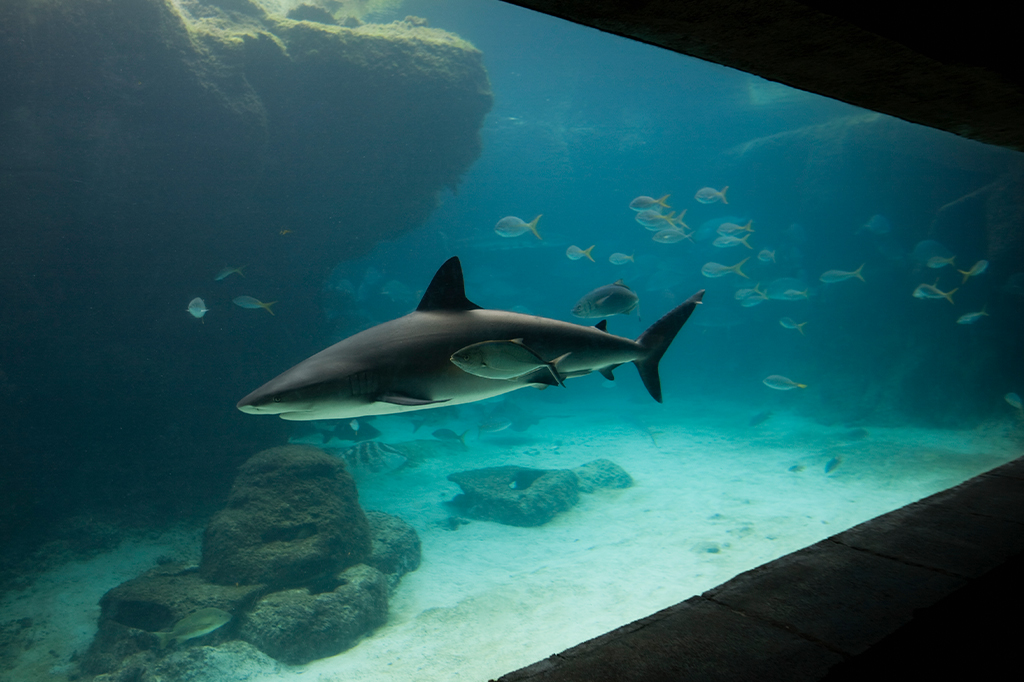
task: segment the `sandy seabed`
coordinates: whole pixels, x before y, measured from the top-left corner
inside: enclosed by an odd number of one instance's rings
[[[750,569],[1010,461],[1021,453],[1014,431],[1023,428],[1011,420],[983,430],[964,431],[896,428],[827,427],[780,410],[758,426],[748,426],[751,410],[734,405],[704,403],[687,411],[611,404],[599,394],[592,410],[578,404],[522,433],[468,434],[466,448],[448,448],[448,454],[360,482],[361,505],[403,517],[421,535],[423,560],[419,570],[405,576],[391,600],[388,623],[341,655],[273,672],[238,670],[238,680],[487,680],[529,664],[700,593]],[[128,538],[116,550],[40,574],[26,590],[6,594],[0,604],[0,623],[32,618],[30,643],[4,678],[23,681],[68,679],[73,652],[85,653],[94,632],[102,594],[153,566],[159,557],[198,559],[201,529],[187,528],[146,539]],[[572,468],[597,458],[612,459],[634,477],[634,487],[581,495],[579,504],[542,527],[520,528],[476,520],[451,531],[445,502],[461,491],[445,477],[455,471],[508,464],[546,468]],[[377,419],[382,440],[400,447],[403,440],[427,437],[423,431],[413,435],[405,418]],[[450,424],[457,431],[470,427],[468,422]]]

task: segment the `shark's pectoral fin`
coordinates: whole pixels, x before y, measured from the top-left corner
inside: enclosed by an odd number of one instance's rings
[[[381,402],[404,406],[421,406],[445,403],[451,399],[435,400],[417,398],[401,394],[392,393],[380,395],[375,398],[375,402]]]

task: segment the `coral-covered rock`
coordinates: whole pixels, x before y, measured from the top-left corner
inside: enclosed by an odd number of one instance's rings
[[[567,470],[545,470],[514,466],[503,466],[453,473],[447,479],[456,483],[465,491],[448,503],[467,517],[495,521],[509,525],[522,526],[536,526],[548,522],[559,512],[570,509],[578,500],[578,485],[576,475]]]
[[[253,456],[242,466],[229,496],[227,506],[213,517],[205,532],[200,570],[204,579],[221,584],[264,584],[274,589],[305,584],[361,562],[371,553],[370,530],[358,500],[354,482],[341,461],[315,448],[293,445],[268,449]]]
[[[571,470],[577,477],[580,492],[591,493],[601,488],[629,488],[633,483],[631,476],[619,466],[610,460],[606,459],[596,459]]]
[[[381,571],[387,578],[390,589],[394,589],[403,575],[418,568],[421,558],[421,543],[414,529],[400,518],[378,511],[371,511],[366,513],[372,536],[372,551],[365,563]]]
[[[204,608],[218,608],[237,616],[252,605],[266,588],[259,585],[212,585],[199,576],[197,567],[178,564],[169,564],[157,567],[108,591],[100,601],[101,611],[96,635],[82,663],[83,670],[93,674],[110,672],[122,665],[122,660],[138,653],[156,650],[159,645],[154,632],[170,630],[176,622]],[[200,639],[203,644],[217,644],[237,635],[237,619]]]
[[[299,664],[339,653],[353,645],[361,637],[386,621],[388,589],[384,575],[372,566],[358,565],[336,574],[331,579],[314,590],[308,588],[287,590],[271,594],[261,599],[246,617],[241,629],[241,637],[272,657],[289,664]]]

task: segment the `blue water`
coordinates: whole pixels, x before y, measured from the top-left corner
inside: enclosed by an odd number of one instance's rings
[[[393,598],[388,626],[355,649],[315,668],[329,680],[394,665],[394,679],[452,679],[455,670],[486,680],[697,593],[737,573],[992,468],[1020,453],[1024,421],[1012,395],[1024,393],[1024,244],[1016,186],[1023,156],[764,81],[760,78],[496,2],[414,0],[367,18],[383,23],[414,14],[473,43],[482,53],[495,102],[481,125],[481,154],[430,210],[409,213],[405,234],[364,249],[345,228],[347,212],[375,200],[344,185],[314,199],[338,220],[330,225],[283,199],[231,213],[209,187],[178,198],[208,208],[201,222],[172,196],[140,195],[71,177],[55,180],[61,202],[24,202],[4,223],[18,238],[7,254],[8,326],[0,357],[0,391],[7,400],[3,536],[14,548],[3,567],[8,596],[0,622],[23,623],[10,640],[32,634],[21,618],[71,623],[52,660],[3,653],[0,664],[32,680],[73,671],[72,653],[89,645],[99,595],[150,567],[161,553],[196,558],[199,528],[222,503],[239,464],[260,449],[289,442],[321,445],[334,455],[351,443],[320,435],[329,427],[240,414],[233,406],[242,396],[323,347],[412,311],[437,268],[454,254],[462,261],[468,299],[480,305],[586,324],[569,313],[585,293],[620,279],[640,297],[638,312],[608,318],[609,332],[634,339],[659,317],[702,288],[706,295],[661,362],[664,404],[651,399],[632,366],[617,368],[614,383],[595,373],[543,391],[525,387],[502,400],[361,421],[380,430],[379,441],[436,452],[401,470],[359,480],[363,505],[402,516],[423,540],[424,563]],[[455,533],[445,528],[454,471],[501,464],[568,469],[599,457],[612,458],[635,477],[635,488],[587,500],[546,527],[526,530],[476,521]],[[641,194],[666,200],[692,231],[691,238],[664,245],[635,220],[628,203]],[[118,161],[118,127],[92,121],[89,140],[103,140],[103,155],[79,140],[56,156],[84,155],[98,167]],[[504,216],[537,217],[540,236],[500,237],[493,228]],[[750,222],[749,248],[713,246],[719,224]],[[806,296],[741,306],[737,290],[804,291]],[[953,266],[931,267],[918,256],[929,239],[956,257]],[[274,315],[233,306],[230,298],[243,294],[274,302]],[[204,123],[172,121],[161,138],[172,158],[178,136]],[[701,270],[709,261],[731,266],[747,259],[740,275],[706,278]],[[466,435],[466,447],[443,448],[431,433],[442,427]],[[699,203],[698,189],[727,187],[728,203]],[[523,426],[489,434],[478,427],[501,418],[524,419]],[[193,296],[203,296],[211,310],[201,321],[184,312]],[[309,117],[288,125],[322,125],[322,103],[309,102]],[[28,162],[4,172],[19,182],[42,171]],[[88,598],[52,600],[71,579]],[[763,381],[778,374],[804,387],[776,391]],[[826,270],[858,271],[863,277],[823,283]],[[954,299],[914,297],[919,285],[933,285]],[[222,266],[247,266],[243,276],[212,280]],[[592,247],[593,261],[566,257],[570,246]],[[984,259],[989,267],[966,281],[960,271]],[[5,196],[24,198],[23,184],[4,184]],[[18,139],[42,159],[55,152]],[[607,260],[617,251],[634,257],[622,266]],[[987,314],[968,325],[957,320],[980,310]],[[299,162],[291,176],[313,182]],[[65,112],[88,108],[69,97]]]

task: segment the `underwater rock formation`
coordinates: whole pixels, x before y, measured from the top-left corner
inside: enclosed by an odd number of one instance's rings
[[[124,666],[123,659],[142,653],[147,654],[135,659],[132,665],[140,665],[142,661],[156,659],[153,651],[159,648],[155,632],[167,630],[176,622],[203,608],[218,608],[235,615],[250,607],[266,589],[260,585],[216,585],[208,583],[199,576],[197,567],[178,564],[167,564],[153,569],[108,591],[100,600],[101,613],[95,637],[82,664],[83,670],[94,674],[105,673]],[[230,623],[203,638],[204,644],[218,644],[237,637],[238,622]]]
[[[268,449],[255,455],[241,467],[225,508],[216,514],[206,528],[200,572],[205,579],[220,584],[264,584],[274,589],[304,584],[361,562],[371,553],[370,530],[358,500],[355,484],[341,461],[311,446],[292,445]]]
[[[273,593],[261,599],[245,617],[240,636],[267,654],[285,663],[298,664],[337,654],[353,645],[361,636],[386,622],[388,606],[388,585],[384,575],[372,566],[358,565],[336,574],[323,584],[312,588],[293,589]]]
[[[402,576],[406,573],[416,570],[419,566],[421,558],[421,543],[414,529],[400,518],[378,511],[367,511],[366,516],[372,534],[372,550],[370,556],[365,559],[364,563],[377,569],[384,574],[388,581],[389,589],[393,590]]]
[[[227,645],[239,647],[239,637],[269,656],[287,663],[302,663],[341,652],[387,620],[388,597],[404,574],[419,567],[421,543],[414,529],[399,518],[382,512],[362,512],[344,462],[312,447],[295,445],[268,449],[255,455],[241,467],[225,508],[214,516],[206,530],[201,566],[176,564],[161,565],[110,590],[101,600],[101,614],[96,635],[81,665],[83,672],[115,680],[159,680],[159,671],[186,669],[190,661],[221,660],[215,652]],[[212,608],[230,613],[232,619],[221,627],[199,631],[162,647],[160,635],[199,611]],[[255,667],[266,668],[258,651],[253,650]],[[204,652],[185,656],[195,648]]]
[[[467,517],[518,526],[538,526],[550,521],[557,513],[568,510],[578,502],[579,491],[592,492],[602,487],[617,488],[629,487],[633,481],[626,472],[609,460],[594,460],[574,470],[547,470],[516,466],[493,467],[454,473],[447,477],[464,490],[447,504]]]
[[[617,489],[630,487],[633,483],[631,476],[622,468],[610,460],[606,459],[596,459],[571,470],[577,477],[579,492],[592,493],[601,488],[608,488]]]

